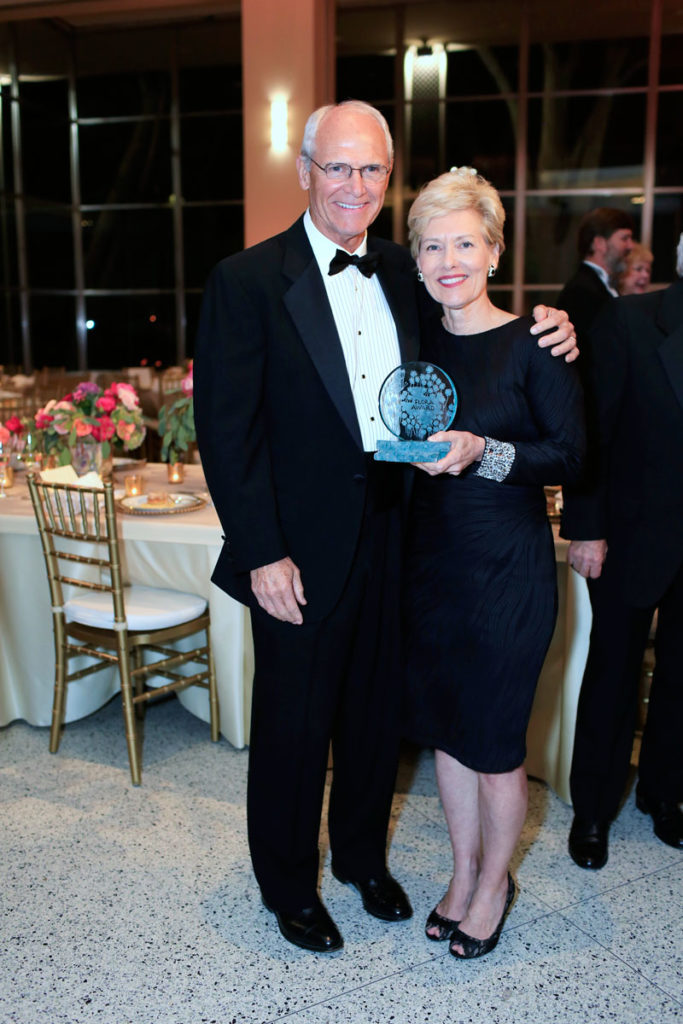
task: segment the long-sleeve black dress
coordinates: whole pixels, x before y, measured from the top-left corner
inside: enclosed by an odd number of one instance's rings
[[[574,368],[540,348],[529,331],[532,321],[523,317],[478,335],[454,336],[435,323],[420,356],[449,372],[460,401],[453,427],[513,445],[503,445],[493,479],[478,475],[476,463],[459,476],[416,474],[408,548],[405,600],[407,651],[406,735],[417,742],[443,750],[473,770],[490,773],[511,771],[524,761],[526,732],[537,679],[552,636],[557,610],[556,575],[553,540],[542,485],[562,483],[577,477],[585,443],[581,390]]]

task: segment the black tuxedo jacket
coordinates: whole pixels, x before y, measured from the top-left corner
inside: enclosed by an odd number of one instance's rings
[[[589,334],[592,400],[595,406],[598,450],[596,474],[591,486],[577,500],[570,492],[566,493],[561,535],[572,540],[607,538],[609,556],[622,576],[625,600],[635,606],[656,605],[683,562],[683,280],[662,291],[616,299],[602,311]]]
[[[225,544],[213,575],[214,582],[244,604],[255,605],[250,586],[249,570],[290,556],[301,570],[307,605],[303,611],[307,622],[322,619],[335,605],[351,567],[364,509],[366,481],[366,462],[342,349],[322,278],[300,218],[289,230],[220,262],[212,271],[204,295],[194,365],[194,402],[197,440],[207,481],[225,534]],[[392,242],[368,238],[368,250],[382,254],[378,276],[395,320],[402,361],[417,358],[419,335],[414,264],[408,252]]]
[[[582,262],[574,275],[566,284],[557,299],[557,307],[566,311],[575,328],[578,343],[582,350],[586,335],[599,311],[612,296],[594,269]],[[581,373],[582,358],[578,364]]]

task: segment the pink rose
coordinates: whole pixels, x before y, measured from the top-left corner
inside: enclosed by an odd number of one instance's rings
[[[116,406],[116,399],[111,395],[105,393],[95,403],[96,407],[106,413],[111,412]]]
[[[84,437],[92,434],[92,425],[81,418],[77,418],[74,422],[74,428],[78,437]]]
[[[21,419],[15,414],[6,421],[5,426],[10,433],[21,434],[24,428]]]
[[[38,429],[46,429],[53,421],[54,417],[50,415],[44,409],[38,411],[35,415],[34,420],[35,424]]]
[[[116,427],[116,433],[119,438],[124,441],[129,441],[135,432],[137,426],[133,423],[128,423],[124,421],[120,421]]]
[[[138,407],[138,397],[136,391],[131,385],[122,382],[111,386],[116,388],[117,395],[123,405],[128,411],[132,411]]]
[[[99,418],[97,424],[93,426],[93,435],[97,441],[107,441],[114,436],[116,429],[115,423],[110,417],[105,415]]]
[[[4,445],[9,442],[11,436],[9,430],[4,426],[0,423],[0,443]]]

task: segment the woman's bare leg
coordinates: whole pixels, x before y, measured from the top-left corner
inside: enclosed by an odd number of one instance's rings
[[[523,827],[527,809],[527,779],[524,767],[520,767],[507,774],[479,774],[479,816],[481,828],[482,855],[477,883],[465,915],[461,920],[460,929],[467,935],[480,939],[488,938],[496,929],[505,905],[508,867]],[[463,952],[462,947],[453,942],[452,948],[458,952]]]

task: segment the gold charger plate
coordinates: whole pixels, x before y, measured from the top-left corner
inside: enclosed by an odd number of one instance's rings
[[[147,504],[150,495],[141,495],[124,497],[117,499],[117,505],[123,513],[133,515],[158,515],[181,514],[196,510],[206,505],[206,500],[194,494],[180,493],[167,493],[168,503],[151,505]]]

